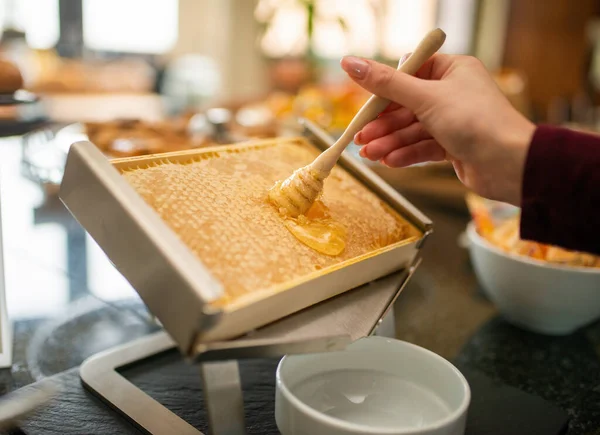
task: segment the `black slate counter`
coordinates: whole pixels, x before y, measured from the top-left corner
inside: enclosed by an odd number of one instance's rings
[[[76,368],[85,358],[97,352],[157,330],[135,293],[112,267],[101,251],[57,201],[45,199],[39,187],[22,177],[20,170],[20,142],[18,138],[0,139],[0,160],[2,180],[2,208],[5,243],[7,294],[9,314],[14,325],[14,363],[12,368],[0,370],[0,394],[5,393],[52,375]],[[423,346],[449,359],[476,369],[494,379],[541,397],[567,411],[570,417],[569,435],[585,435],[600,434],[600,322],[565,337],[548,337],[521,331],[500,319],[494,307],[481,293],[469,263],[467,252],[458,246],[457,241],[468,220],[466,212],[439,208],[418,198],[409,198],[435,222],[435,233],[425,246],[423,263],[395,306],[397,338]]]
[[[467,251],[459,247],[458,239],[469,218],[466,212],[439,209],[416,198],[410,198],[434,221],[435,233],[425,247],[423,264],[396,304],[397,338],[423,346],[449,359],[480,371],[493,379],[540,397],[565,410],[570,417],[568,434],[588,435],[600,434],[600,323],[596,322],[569,335],[559,337],[547,336],[524,331],[504,321],[483,294],[473,273]]]

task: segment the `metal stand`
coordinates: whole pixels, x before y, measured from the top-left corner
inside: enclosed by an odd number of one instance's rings
[[[243,400],[237,359],[282,356],[286,354],[322,352],[341,349],[354,340],[373,334],[381,324],[404,287],[419,265],[418,260],[412,267],[348,292],[260,329],[249,335],[228,343],[209,343],[193,362],[200,364],[211,434],[220,435],[245,435]],[[130,382],[118,372],[119,368],[145,359],[173,348],[175,344],[165,332],[155,334],[93,356],[81,364],[80,375],[84,386],[145,431],[152,434],[175,433],[183,435],[202,435],[198,430],[163,406]],[[383,335],[389,336],[389,331]]]
[[[203,389],[206,400],[207,411],[209,418],[209,425],[213,433],[227,435],[245,434],[244,413],[244,405],[238,364],[237,360],[222,362],[210,362],[201,364],[201,371],[203,382]]]

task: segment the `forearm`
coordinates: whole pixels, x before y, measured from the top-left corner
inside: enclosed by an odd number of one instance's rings
[[[530,145],[524,168],[522,195],[521,238],[559,246],[568,249],[600,254],[600,136],[591,135],[562,128],[547,126],[539,126],[536,130]]]

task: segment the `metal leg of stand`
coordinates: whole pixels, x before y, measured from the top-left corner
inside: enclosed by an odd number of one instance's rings
[[[396,338],[395,319],[394,310],[390,309],[388,313],[384,316],[374,333],[374,335],[379,336],[390,338]]]
[[[203,382],[205,405],[208,414],[210,431],[211,435],[245,435],[244,405],[238,364],[236,360],[221,362],[208,362],[201,364],[201,371]]]

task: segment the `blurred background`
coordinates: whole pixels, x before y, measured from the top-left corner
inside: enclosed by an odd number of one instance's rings
[[[270,100],[276,114],[288,109],[287,94],[325,99],[321,123],[337,126],[338,110],[352,111],[347,104],[335,105],[353,91],[337,64],[342,55],[353,54],[393,63],[408,50],[412,49],[425,32],[435,26],[441,26],[448,35],[444,52],[472,54],[482,59],[518,106],[536,120],[560,123],[572,121],[594,125],[596,121],[594,106],[599,81],[597,16],[600,8],[599,1],[579,0],[576,5],[568,0],[351,0],[222,0],[0,0],[0,10],[2,55],[16,62],[22,71],[27,88],[51,99],[86,94],[131,94],[161,96],[168,113],[200,109],[213,104],[237,106],[254,101]],[[50,112],[49,117],[69,116]]]
[[[86,135],[110,155],[136,155],[281,134],[292,131],[298,116],[313,119],[335,135],[346,125],[368,96],[349,81],[339,66],[340,57],[351,53],[393,64],[435,25],[444,29],[448,36],[443,52],[477,55],[485,64],[515,106],[533,120],[595,131],[598,123],[597,97],[600,84],[599,1],[545,0],[265,0],[0,0],[0,55],[19,66],[27,90],[40,97],[36,104],[0,108],[0,133],[4,135],[27,133],[40,126],[79,123],[70,133]],[[442,165],[429,165],[400,172],[374,165],[396,187],[419,191],[464,205],[462,189]],[[48,157],[47,146],[26,136],[24,165],[29,165],[30,176],[50,186],[60,181],[60,156]],[[413,180],[410,186],[402,186],[406,176]],[[46,131],[44,138],[55,138]]]

